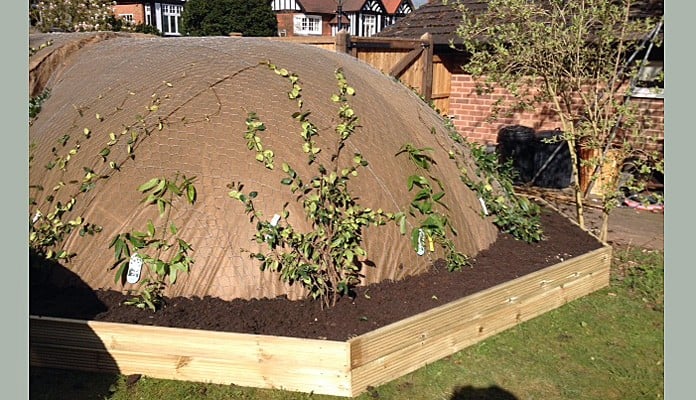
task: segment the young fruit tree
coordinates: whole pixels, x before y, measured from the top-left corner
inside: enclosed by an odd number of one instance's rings
[[[641,160],[643,170],[662,167],[662,157],[645,154],[645,143],[651,139],[644,133],[650,122],[638,106],[630,101],[630,91],[645,60],[646,50],[659,42],[662,24],[662,11],[653,16],[638,12],[642,7],[629,0],[585,0],[569,1],[489,0],[484,11],[471,8],[457,0],[448,2],[462,13],[463,18],[457,29],[457,41],[452,40],[450,44],[466,52],[468,57],[463,69],[472,76],[480,94],[508,94],[499,96],[493,108],[493,116],[547,108],[558,122],[562,131],[560,138],[568,143],[572,165],[572,183],[578,223],[584,228],[584,202],[587,188],[581,188],[581,178],[594,183],[601,177],[600,196],[602,200],[603,221],[599,239],[606,240],[608,218],[620,195],[619,174],[601,173],[611,161],[618,171],[629,160]],[[584,170],[590,170],[590,175],[584,176]]]

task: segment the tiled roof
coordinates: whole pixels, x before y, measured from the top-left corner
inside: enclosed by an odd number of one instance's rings
[[[342,6],[344,11],[358,11],[362,9],[364,5],[367,0],[343,0]]]
[[[300,0],[297,2],[301,5],[305,12],[310,12],[328,14],[335,13],[337,6],[337,0]],[[361,10],[365,4],[367,0],[343,0],[342,5],[342,10],[345,12],[353,12]],[[404,0],[381,0],[388,14],[394,14],[396,11],[403,1]]]
[[[305,12],[312,13],[332,14],[336,12],[338,2],[335,0],[298,0]],[[342,10],[345,12],[359,11],[365,4],[366,0],[343,0],[342,5]]]
[[[428,31],[432,36],[435,44],[448,44],[451,39],[456,39],[456,30],[462,19],[462,14],[451,5],[454,1],[450,1],[448,5],[444,5],[441,0],[431,0],[394,24],[387,27],[374,36],[381,37],[408,38],[415,39],[419,38]],[[664,0],[636,0],[634,6],[634,16],[641,17],[651,16],[655,17],[664,15]],[[476,14],[487,10],[488,0],[460,0],[461,4],[465,5]]]
[[[460,24],[462,17],[461,13],[455,9],[450,5],[444,5],[441,1],[435,0],[423,5],[395,23],[386,27],[379,33],[375,36],[382,37],[413,38],[420,38],[424,33],[429,32],[433,37],[434,44],[448,44],[449,40],[456,38],[456,28]],[[483,11],[487,9],[487,1],[483,0],[462,0],[470,9]]]
[[[403,1],[404,0],[382,0],[382,2],[385,7],[388,14],[394,14]]]
[[[312,13],[330,14],[335,13],[336,9],[336,2],[331,0],[298,0],[297,2],[305,12]]]

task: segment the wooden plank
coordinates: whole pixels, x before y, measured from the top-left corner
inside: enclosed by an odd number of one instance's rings
[[[422,337],[419,341],[402,346],[392,352],[387,352],[367,363],[352,369],[352,387],[354,396],[364,392],[368,386],[376,386],[397,378],[465,348],[497,333],[563,305],[571,301],[607,286],[609,273],[607,268],[602,273],[586,274],[565,284],[556,286],[551,290],[541,292],[536,295],[508,305],[501,305],[484,313],[480,313],[473,318],[465,321],[455,320],[447,328]]]
[[[512,304],[564,285],[585,275],[597,275],[608,285],[607,271],[611,261],[611,247],[604,247],[587,254],[577,257],[464,298],[351,339],[351,364],[354,369],[403,347],[422,342],[426,338],[451,329],[453,323],[468,323],[479,318],[491,309]]]
[[[319,359],[336,354],[344,354],[346,345],[344,342],[263,335],[257,335],[151,326],[92,321],[84,321],[56,318],[31,316],[30,321],[30,340],[48,344],[120,351],[137,351],[164,352],[174,349],[179,356],[201,356],[215,358],[239,357],[241,353],[254,354],[254,358],[269,359],[275,357],[282,358],[278,361],[294,363],[308,358]]]
[[[33,365],[131,374],[138,373],[157,378],[238,384],[257,387],[274,388],[344,396],[349,390],[349,360],[347,343],[342,342],[184,329],[49,318],[30,317],[30,361]]]
[[[434,45],[431,33],[425,33],[421,38],[423,49],[424,47],[424,57],[422,63],[424,65],[423,70],[422,85],[421,94],[427,103],[432,99],[433,85],[433,49]]]
[[[423,51],[423,48],[416,48],[411,50],[408,54],[399,60],[389,71],[389,75],[399,78],[403,74],[407,68],[411,65],[419,58]]]
[[[334,46],[336,41],[335,37],[325,36],[292,36],[288,37],[267,37],[266,39],[277,41],[287,42],[316,45]]]
[[[407,49],[409,50],[421,46],[421,40],[413,39],[392,39],[368,37],[351,37],[351,46],[360,49],[383,49],[387,50],[400,49]]]
[[[448,99],[450,97],[451,93],[447,92],[448,93],[433,93],[431,99],[434,100]]]
[[[109,352],[89,351],[72,348],[59,348],[47,346],[31,346],[30,361],[33,365],[55,368],[67,368],[88,371],[99,371],[126,374],[142,374],[154,378],[192,381],[221,384],[232,384],[245,386],[308,392],[344,396],[350,393],[349,371],[332,369],[330,365],[319,365],[309,362],[299,363],[281,368],[272,361],[263,361],[251,364],[235,359],[212,359],[201,357],[183,357],[171,354],[113,351]],[[36,354],[44,354],[49,356],[42,356],[37,361]]]

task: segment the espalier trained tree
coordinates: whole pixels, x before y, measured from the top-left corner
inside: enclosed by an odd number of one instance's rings
[[[648,157],[635,145],[646,139],[643,133],[646,123],[639,109],[629,101],[628,90],[640,67],[640,59],[632,63],[633,55],[656,36],[652,34],[660,22],[650,18],[635,18],[633,12],[635,8],[631,0],[589,0],[567,1],[489,0],[486,12],[476,13],[455,1],[450,2],[462,12],[463,19],[457,30],[458,42],[452,41],[450,46],[461,47],[470,57],[463,67],[476,81],[479,93],[491,94],[497,89],[505,89],[513,98],[500,96],[493,109],[493,117],[505,112],[532,110],[540,106],[547,106],[560,122],[563,140],[567,141],[573,166],[573,187],[579,224],[584,228],[583,205],[584,193],[580,185],[579,166],[597,166],[589,180],[597,180],[610,149],[614,161],[620,168],[627,160],[636,159],[658,161],[642,168],[662,168],[661,158]],[[618,176],[612,182],[603,182],[602,189],[604,223],[599,238],[606,239],[608,217],[619,194]],[[583,157],[580,149],[596,149],[593,156]]]
[[[428,172],[434,161],[429,154],[434,149],[426,148],[419,149],[407,143],[394,155],[407,154],[416,168],[406,183],[409,191],[416,191],[408,207],[409,212],[389,212],[362,206],[350,187],[351,179],[358,176],[360,170],[368,166],[368,161],[359,153],[355,153],[346,162],[342,156],[348,140],[360,128],[359,119],[347,99],[355,95],[355,89],[349,85],[341,68],[334,71],[339,91],[331,96],[331,102],[337,104],[337,120],[333,148],[327,162],[317,159],[321,149],[315,140],[321,130],[310,119],[310,112],[303,109],[302,87],[296,74],[269,62],[261,62],[292,85],[287,98],[297,101],[298,109],[291,117],[301,126],[302,150],[308,165],[317,168],[314,177],[302,176],[287,162],[283,162],[281,168],[284,176],[279,183],[287,187],[304,211],[304,218],[311,224],[311,230],[304,232],[290,223],[287,203],[281,215],[276,214],[271,221],[264,221],[262,212],[254,205],[259,192],[245,190],[242,182],[231,182],[229,196],[243,204],[245,212],[257,227],[253,239],[258,244],[268,245],[265,252],[244,251],[259,262],[261,269],[277,272],[283,282],[301,284],[314,299],[320,299],[322,306],[333,307],[341,296],[349,295],[360,282],[361,270],[368,257],[364,244],[365,228],[382,226],[392,222],[398,224],[402,235],[406,234],[408,215],[419,220],[411,233],[412,248],[420,255],[433,255],[437,246],[443,250],[448,271],[457,271],[469,265],[469,258],[455,248],[451,235],[458,235],[446,213],[448,207],[440,201],[445,195],[444,184]],[[270,171],[275,169],[275,151],[265,146],[262,134],[267,128],[254,112],[250,112],[246,121],[247,129],[244,136],[247,142],[247,148],[255,153],[255,159]]]

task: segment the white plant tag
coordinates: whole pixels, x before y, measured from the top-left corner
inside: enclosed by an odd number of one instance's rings
[[[485,202],[480,196],[479,199],[479,200],[483,210],[485,216],[489,215]]]
[[[129,266],[126,279],[128,283],[132,284],[137,283],[140,277],[143,261],[141,257],[136,253],[131,255],[129,262]]]
[[[419,229],[418,234],[418,246],[417,253],[420,257],[421,256],[425,253],[425,234],[423,230],[424,229]]]
[[[281,218],[281,216],[275,213],[270,223],[273,227],[277,226]],[[265,240],[267,241],[271,238],[270,235],[265,235]]]

